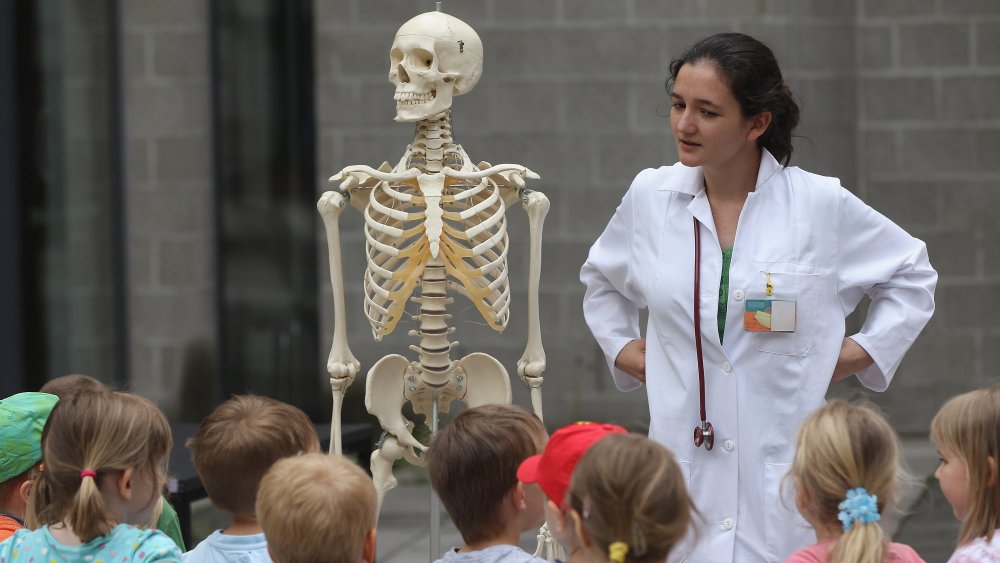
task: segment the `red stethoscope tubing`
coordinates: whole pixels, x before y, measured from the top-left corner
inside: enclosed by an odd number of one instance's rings
[[[694,292],[693,307],[695,346],[698,364],[699,382],[700,416],[701,424],[694,429],[694,442],[697,448],[705,445],[707,451],[714,447],[714,430],[711,423],[707,421],[705,391],[705,380],[700,322],[700,259],[701,253],[700,238],[700,228],[697,218],[693,218],[694,232],[694,253],[695,257],[694,272]]]

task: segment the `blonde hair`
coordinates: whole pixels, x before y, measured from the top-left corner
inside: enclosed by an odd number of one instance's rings
[[[270,550],[277,563],[354,563],[359,560],[367,534],[376,524],[376,495],[372,481],[364,471],[351,461],[341,456],[311,453],[280,460],[274,464],[261,481],[256,503],[256,511]]]
[[[901,475],[898,438],[888,422],[871,407],[833,400],[808,417],[799,431],[792,473],[800,493],[806,493],[813,516],[826,525],[843,529],[838,517],[840,503],[844,501],[849,490],[861,487],[876,497],[879,514],[885,514],[886,509],[894,504],[899,493],[899,481]],[[888,538],[877,521],[868,523],[857,520],[832,544],[829,563],[881,563],[888,554]]]
[[[318,451],[319,443],[315,428],[305,413],[296,407],[267,397],[252,395],[233,396],[220,405],[201,422],[196,432],[185,444],[191,451],[194,465],[210,499],[217,508],[235,515],[253,516],[257,490],[264,475],[276,460],[297,454]]]
[[[979,537],[985,537],[988,541],[1000,526],[1000,484],[997,480],[997,465],[1000,461],[1000,385],[968,392],[950,399],[940,410],[931,422],[931,441],[940,449],[945,449],[961,457],[966,466],[968,481],[968,513],[962,525],[958,541],[959,545],[969,542]],[[993,461],[993,474],[988,463],[991,457]]]
[[[620,563],[654,561],[664,561],[673,547],[685,537],[696,512],[686,488],[685,479],[672,453],[661,445],[641,435],[629,434],[612,434],[596,442],[583,456],[574,470],[567,494],[570,507],[580,514],[584,528],[603,552],[610,553],[611,559]]]
[[[78,538],[84,543],[109,533],[118,522],[108,510],[99,485],[103,476],[131,468],[138,475],[153,475],[159,484],[163,482],[167,457],[172,446],[172,438],[168,422],[160,410],[148,399],[133,394],[105,391],[82,391],[61,399],[51,413],[42,435],[44,469],[34,486],[29,503],[34,522],[39,525],[56,523],[66,519]],[[81,477],[84,470],[96,472],[96,477]],[[158,494],[150,502],[157,502]]]
[[[504,497],[517,483],[517,467],[527,458],[541,453],[547,440],[547,433],[540,420],[533,413],[514,405],[485,405],[465,410],[434,436],[426,456],[428,472],[432,486],[467,544],[477,543],[494,538],[502,532],[506,523],[501,519],[500,506]]]

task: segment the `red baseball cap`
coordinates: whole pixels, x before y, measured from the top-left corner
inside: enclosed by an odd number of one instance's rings
[[[589,448],[599,440],[611,434],[628,434],[627,430],[617,425],[587,422],[578,422],[559,429],[552,434],[542,454],[530,457],[523,461],[517,470],[517,478],[523,483],[537,483],[549,499],[561,506],[565,500],[572,473],[578,461]]]

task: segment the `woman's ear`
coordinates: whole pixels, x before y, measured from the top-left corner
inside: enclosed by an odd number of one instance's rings
[[[772,113],[764,111],[748,119],[750,127],[747,133],[747,141],[755,141],[765,133],[769,126],[772,120]]]

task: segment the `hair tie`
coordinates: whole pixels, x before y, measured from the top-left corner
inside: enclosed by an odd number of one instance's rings
[[[624,563],[627,553],[628,555],[629,548],[628,543],[617,541],[611,543],[608,548],[609,556],[610,561],[617,563]]]
[[[96,480],[97,474],[95,471],[91,470],[85,470],[81,471],[80,476],[81,480],[87,477],[95,478]]]
[[[857,487],[846,492],[846,498],[837,506],[840,510],[838,518],[843,524],[843,528],[845,532],[849,530],[855,521],[859,521],[864,524],[876,522],[880,520],[880,516],[877,504],[877,496],[869,494],[865,488],[861,487]]]

